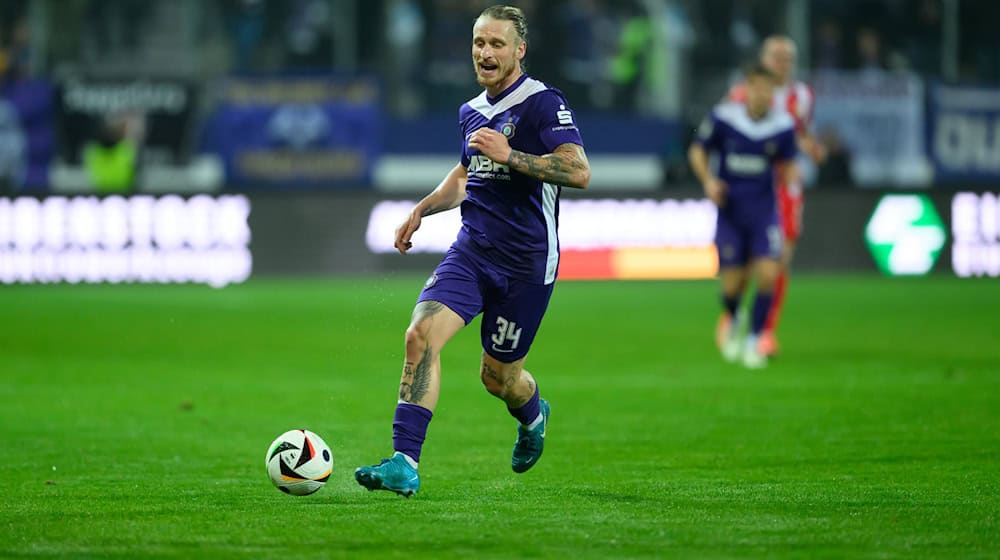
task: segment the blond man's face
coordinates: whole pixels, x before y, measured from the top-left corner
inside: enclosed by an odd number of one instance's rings
[[[476,21],[473,30],[472,57],[478,83],[488,89],[500,88],[513,81],[512,76],[520,70],[520,62],[526,52],[526,44],[518,38],[512,22],[507,20],[499,20],[483,16]]]

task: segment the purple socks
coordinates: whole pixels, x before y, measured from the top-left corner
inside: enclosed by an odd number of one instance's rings
[[[534,393],[527,403],[516,409],[508,407],[509,413],[519,421],[523,425],[529,425],[537,418],[540,412],[539,397],[539,392],[537,386]]]
[[[419,463],[422,446],[424,442],[428,426],[433,414],[430,410],[417,405],[406,403],[397,403],[393,425],[393,445],[394,451],[402,453],[412,459],[415,463]],[[536,411],[537,409],[537,394],[536,396]]]

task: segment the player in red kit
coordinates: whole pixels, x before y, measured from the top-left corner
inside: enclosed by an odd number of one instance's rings
[[[796,137],[800,152],[805,154],[818,164],[826,160],[826,149],[812,134],[810,130],[814,107],[814,96],[811,88],[803,82],[794,79],[794,69],[797,51],[795,43],[788,36],[774,35],[765,39],[760,52],[760,63],[776,77],[779,84],[774,93],[773,108],[787,112],[795,122]],[[772,304],[764,330],[760,338],[760,351],[766,355],[775,355],[778,349],[776,331],[786,293],[791,262],[802,230],[802,215],[804,202],[801,176],[791,180],[779,180],[776,185],[778,208],[784,240],[780,274],[776,282]],[[732,87],[727,97],[732,101],[744,102],[746,97],[746,83],[741,82]]]

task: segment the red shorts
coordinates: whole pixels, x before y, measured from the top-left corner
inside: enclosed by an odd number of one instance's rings
[[[800,237],[802,230],[802,215],[804,204],[804,197],[803,190],[801,185],[791,185],[779,184],[777,188],[777,202],[779,215],[784,236],[787,241],[796,242]]]

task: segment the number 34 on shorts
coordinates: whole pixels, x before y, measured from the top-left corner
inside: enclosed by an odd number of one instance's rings
[[[516,351],[520,340],[522,329],[518,327],[515,322],[509,321],[503,317],[498,316],[496,320],[497,331],[491,335],[492,346],[492,350],[499,352],[511,352]],[[505,348],[508,342],[510,346]]]

